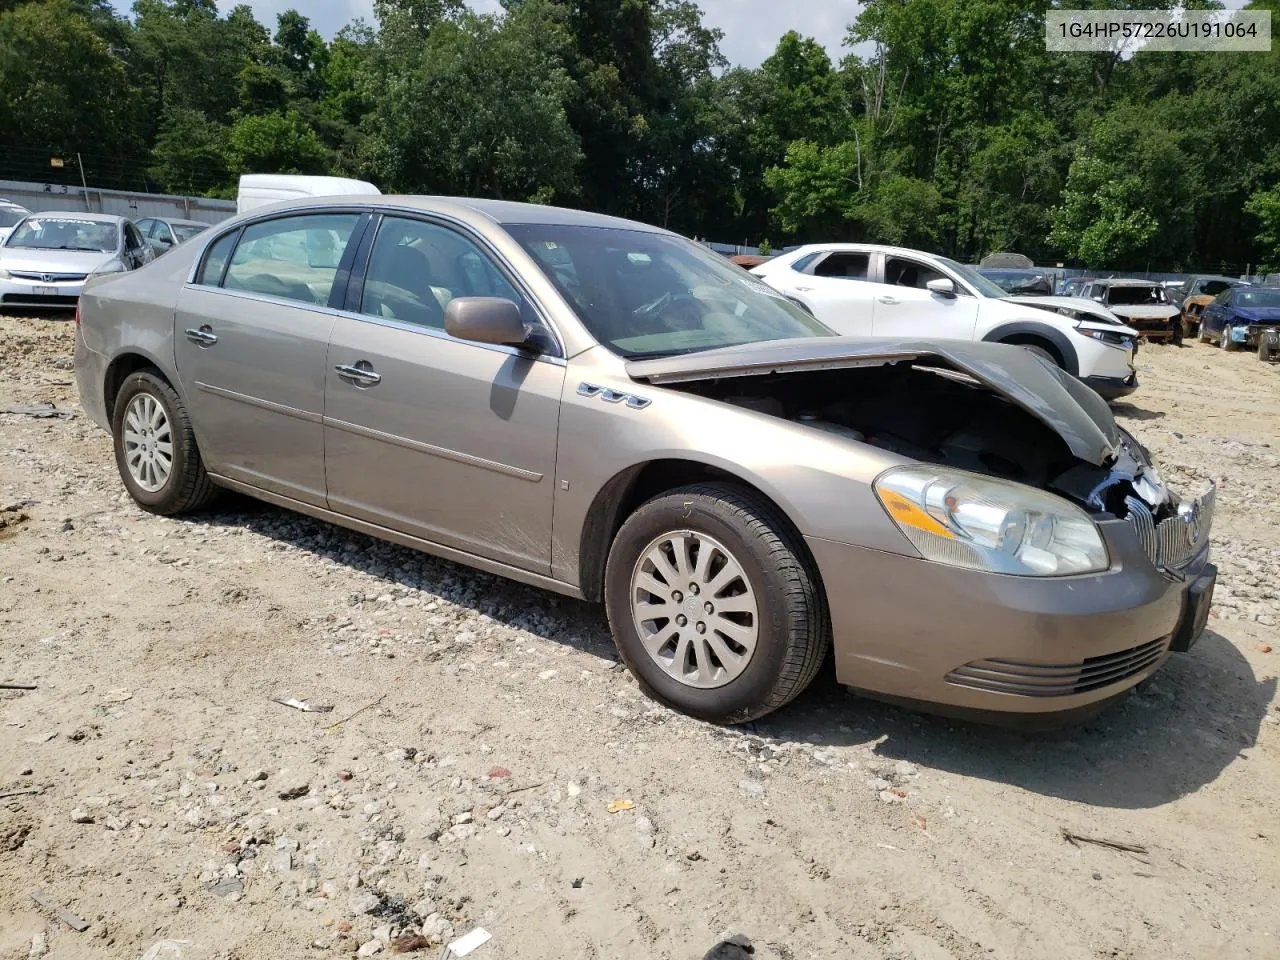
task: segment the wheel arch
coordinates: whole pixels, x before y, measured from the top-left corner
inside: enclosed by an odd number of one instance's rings
[[[689,458],[667,457],[634,464],[614,475],[597,492],[583,520],[578,559],[579,588],[587,601],[598,602],[603,600],[605,566],[612,543],[623,523],[643,503],[665,492],[698,483],[725,483],[744,489],[759,497],[774,509],[795,535],[796,542],[805,550],[805,559],[818,586],[822,588],[820,572],[790,511],[760,484],[741,474],[718,465]]]
[[[1040,341],[1050,347],[1057,355],[1064,370],[1073,376],[1079,376],[1080,371],[1077,351],[1066,334],[1052,326],[1039,321],[1025,320],[1002,324],[987,332],[981,339],[985,342],[996,342],[1018,344]]]
[[[181,397],[181,392],[175,379],[165,372],[164,366],[146,351],[135,349],[129,349],[115,356],[108,364],[103,378],[102,393],[106,414],[109,419],[114,409],[115,400],[128,377],[132,374],[144,370],[149,370],[161,378]]]

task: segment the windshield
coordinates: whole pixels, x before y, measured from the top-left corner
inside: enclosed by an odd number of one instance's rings
[[[119,226],[111,222],[65,218],[30,217],[14,230],[5,245],[11,247],[111,252],[119,247]]]
[[[1236,304],[1243,307],[1280,308],[1280,290],[1241,290],[1236,293]]]
[[[12,227],[19,223],[23,218],[29,215],[27,211],[21,208],[0,206],[0,228],[7,228]]]
[[[1008,292],[995,282],[987,277],[971,266],[963,265],[947,258],[938,257],[938,261],[978,291],[980,296],[991,298],[1004,298],[1008,296]]]
[[[208,228],[204,225],[193,225],[171,224],[171,228],[176,236],[178,242],[181,243],[195,236]]]
[[[504,227],[535,260],[598,341],[625,358],[645,358],[695,352],[759,341],[835,335],[788,299],[718,255],[680,237],[607,227],[521,224]]]
[[[1109,289],[1107,296],[1107,304],[1112,305],[1134,306],[1167,304],[1168,300],[1163,287],[1153,285],[1151,286],[1114,286]]]

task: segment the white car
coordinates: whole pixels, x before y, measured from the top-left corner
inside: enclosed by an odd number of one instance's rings
[[[9,200],[0,199],[0,243],[2,243],[15,226],[25,218],[31,214],[30,210]]]
[[[54,309],[74,308],[89,275],[134,270],[155,258],[154,251],[131,220],[113,215],[59,211],[29,215],[20,221],[0,245],[0,306]]]
[[[854,336],[939,338],[1010,343],[1025,346],[1086,383],[1104,398],[1113,399],[1132,393],[1138,386],[1133,360],[1138,334],[1094,301],[1068,297],[1011,296],[976,270],[944,257],[909,249],[863,244],[823,244],[800,247],[753,268],[751,272],[841,334]]]

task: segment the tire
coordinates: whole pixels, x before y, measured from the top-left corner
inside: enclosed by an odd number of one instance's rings
[[[117,465],[124,485],[135,501],[147,511],[163,515],[173,515],[199,510],[213,501],[219,491],[206,473],[184,404],[173,388],[154,371],[144,370],[130,374],[117,394],[113,409],[112,428]],[[163,471],[167,444],[168,472]],[[149,469],[143,465],[148,459],[152,465]]]
[[[1184,337],[1184,332],[1182,324],[1180,320],[1173,322],[1170,340],[1173,346],[1180,347],[1183,345]]]
[[[1208,336],[1204,328],[1203,323],[1198,326],[1197,336],[1200,343],[1211,343],[1212,341],[1210,336]]]
[[[800,538],[774,506],[753,492],[728,484],[707,483],[689,486],[659,495],[641,506],[625,521],[612,543],[605,570],[605,601],[613,637],[623,659],[649,697],[690,715],[717,724],[741,724],[779,709],[800,694],[815,678],[830,646],[831,627],[825,596]],[[686,577],[708,588],[694,591],[654,565],[653,556],[682,543]],[[700,612],[714,602],[735,605],[730,614]],[[643,581],[662,588],[662,605],[651,603],[659,594],[646,592]],[[754,627],[753,648],[740,643]],[[706,552],[705,573],[696,561]],[[668,559],[666,569],[676,574],[678,567]],[[687,613],[689,622],[676,624]],[[633,603],[639,595],[647,604]],[[657,642],[673,633],[663,646]]]
[[[1224,326],[1222,333],[1222,339],[1220,345],[1223,350],[1227,352],[1233,352],[1239,349],[1238,344],[1234,343],[1231,337],[1231,326]]]

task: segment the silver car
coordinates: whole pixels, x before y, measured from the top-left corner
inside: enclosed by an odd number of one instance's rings
[[[1204,628],[1216,575],[1207,553],[1214,494],[1182,500],[1166,487],[1144,448],[1116,425],[1105,402],[1077,380],[1017,345],[839,337],[766,285],[712,252],[664,230],[588,213],[497,201],[380,196],[302,200],[258,209],[215,227],[135,273],[91,279],[83,295],[75,365],[84,409],[113,436],[122,483],[143,508],[170,515],[203,508],[221,487],[550,590],[604,603],[617,647],[646,690],[661,701],[713,722],[740,722],[771,712],[801,693],[831,652],[839,681],[880,696],[959,709],[1024,714],[1090,711],[1154,672],[1172,651],[1188,649]]]
[[[0,306],[66,309],[75,307],[86,279],[93,274],[131,271],[154,259],[154,251],[131,221],[121,216],[60,211],[30,215],[21,220],[0,245]]]

